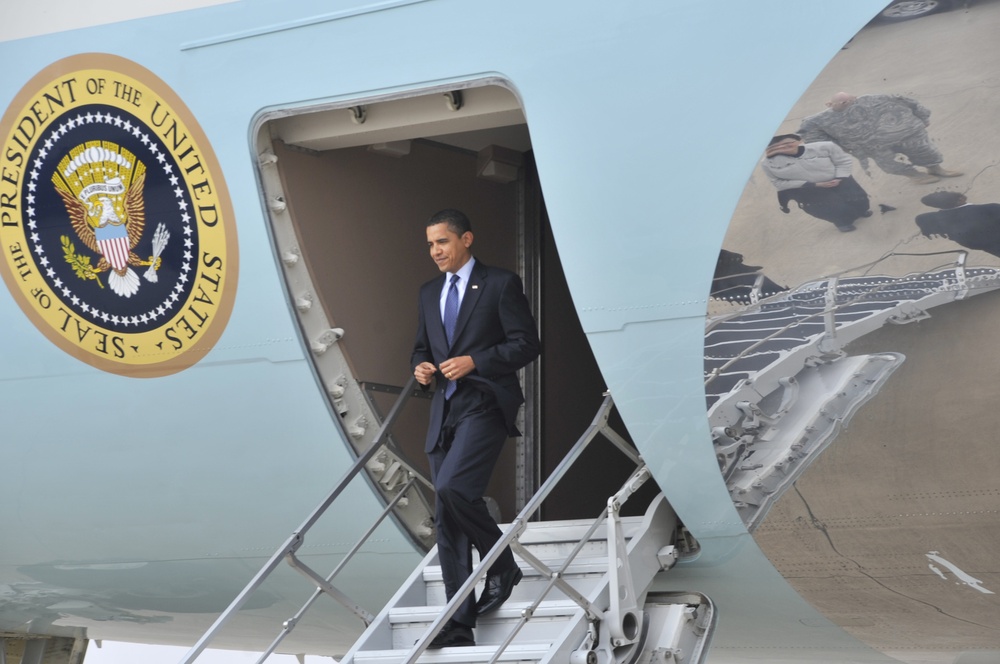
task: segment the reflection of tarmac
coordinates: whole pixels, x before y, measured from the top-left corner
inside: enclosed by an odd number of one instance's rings
[[[844,348],[849,357],[896,352],[907,358],[884,385],[773,507],[753,537],[789,582],[830,619],[870,645],[908,662],[952,664],[958,651],[1000,650],[1000,602],[937,565],[938,571],[928,567],[929,551],[993,592],[1000,588],[996,551],[1000,548],[1000,455],[994,433],[1000,426],[1000,381],[996,378],[995,331],[1000,325],[1000,294],[973,289],[969,298],[930,309],[930,318],[905,325],[886,325],[848,343]],[[854,175],[871,196],[874,209],[882,202],[898,209],[857,222],[857,232],[844,234],[798,210],[780,213],[774,188],[757,168],[742,198],[723,246],[744,256],[774,280],[791,288],[846,271],[848,277],[882,274],[898,275],[938,269],[956,255],[896,256],[879,261],[876,267],[853,270],[893,253],[953,252],[963,247],[945,238],[923,238],[913,219],[932,210],[918,202],[922,195],[941,189],[964,192],[972,203],[1000,203],[1000,136],[996,130],[1000,102],[1000,0],[977,0],[971,6],[896,24],[876,24],[866,28],[829,64],[775,133],[796,131],[802,118],[821,111],[834,92],[900,94],[914,98],[932,111],[928,133],[945,158],[944,166],[966,174],[923,186],[872,167],[866,174],[855,161]],[[970,250],[965,268],[1000,267],[1000,257]],[[760,136],[761,151],[771,137]]]
[[[775,281],[791,286],[873,261],[894,249],[907,252],[930,252],[958,248],[952,241],[920,238],[913,220],[917,214],[929,211],[918,198],[939,188],[963,191],[973,203],[1000,202],[1000,139],[995,137],[996,118],[1000,116],[1000,54],[996,38],[1000,25],[1000,0],[980,0],[967,10],[960,7],[948,12],[898,24],[869,26],[840,52],[796,105],[777,133],[795,131],[804,117],[824,110],[826,101],[839,90],[855,94],[894,93],[913,97],[932,111],[928,133],[945,157],[944,166],[963,171],[966,175],[920,186],[905,178],[884,173],[872,164],[867,175],[855,161],[854,177],[870,193],[876,211],[878,202],[895,206],[897,210],[858,221],[858,232],[843,235],[830,225],[813,219],[798,209],[784,215],[778,208],[775,190],[757,168],[735,213],[724,247],[745,255],[748,261],[761,265]],[[898,274],[935,266],[932,258],[925,267],[910,257],[898,266]],[[968,264],[998,265],[997,258],[974,252]],[[770,136],[761,136],[762,151]]]

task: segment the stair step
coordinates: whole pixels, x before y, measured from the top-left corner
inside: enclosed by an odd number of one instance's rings
[[[601,583],[607,572],[607,557],[597,559],[587,559],[575,561],[563,576],[577,591],[586,596]],[[525,562],[518,562],[525,577],[514,587],[510,600],[514,601],[531,600],[535,599],[549,580]],[[446,602],[445,590],[440,566],[428,565],[423,569],[423,578],[425,585],[425,603],[432,605],[440,605]],[[567,600],[566,595],[555,585],[547,594],[547,599],[554,601]],[[555,570],[563,564],[562,560],[543,560],[543,563]],[[483,591],[483,581],[477,585],[477,595]]]
[[[523,644],[551,644],[554,633],[561,631],[554,623],[566,623],[577,615],[580,607],[572,602],[564,601],[542,602],[534,613],[532,619],[522,626],[517,636],[517,642]],[[392,646],[405,649],[420,639],[430,625],[445,610],[443,606],[396,608],[390,610],[389,619],[392,630]],[[495,645],[505,640],[522,616],[522,612],[530,606],[532,602],[514,602],[508,601],[494,612],[479,618],[475,633],[476,642],[482,645]]]
[[[390,610],[389,615],[390,624],[396,625],[406,623],[422,623],[427,626],[444,611],[444,605],[435,606],[397,607]],[[581,608],[574,601],[543,601],[533,614],[533,618],[569,616]],[[519,602],[507,601],[496,611],[478,619],[480,623],[501,621],[520,618],[523,611],[531,606],[532,602]]]
[[[586,556],[581,552],[565,571],[564,576],[569,577],[593,575],[602,575],[607,572],[608,558],[606,552],[593,556]],[[440,565],[427,565],[423,572],[423,580],[427,583],[442,582],[442,574]],[[531,578],[544,578],[538,570],[515,554],[515,559],[523,573],[525,581]],[[551,558],[539,556],[539,560],[551,570],[558,571],[564,564],[565,558]],[[478,566],[478,558],[474,558],[473,564]]]
[[[495,646],[478,646],[453,647],[424,652],[417,661],[427,664],[473,664],[477,662],[488,662],[496,652]],[[549,653],[551,644],[512,644],[499,656],[498,661],[505,662],[538,662]],[[354,661],[360,664],[398,664],[403,661],[408,650],[380,650],[360,651],[354,654]]]
[[[520,543],[524,545],[542,544],[547,545],[563,542],[575,544],[583,537],[592,525],[592,520],[572,520],[570,521],[538,522],[530,522],[519,537]],[[621,517],[622,533],[629,539],[641,531],[642,517]],[[602,525],[593,533],[591,542],[606,542],[606,526]],[[499,524],[500,530],[506,530],[509,524]]]

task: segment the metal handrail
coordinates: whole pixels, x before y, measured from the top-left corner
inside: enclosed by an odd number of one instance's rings
[[[363,536],[348,555],[326,580],[320,577],[303,565],[294,555],[304,542],[305,535],[349,484],[384,445],[388,438],[388,434],[413,390],[416,379],[411,376],[389,413],[383,421],[371,445],[355,462],[340,481],[272,556],[206,632],[187,653],[179,664],[192,664],[217,634],[236,614],[275,569],[285,560],[299,571],[317,583],[319,592],[327,592],[368,623],[371,619],[371,614],[352,602],[328,583],[342,568],[344,563],[358,551],[368,535]],[[273,647],[291,631],[287,626],[294,628],[294,623],[286,622],[286,627]],[[303,611],[315,600],[314,596],[292,620],[296,621]],[[375,527],[389,512],[393,501],[376,522]],[[401,491],[396,496],[401,496],[405,493]],[[412,481],[405,486],[412,487]]]
[[[896,257],[925,257],[952,254],[959,254],[955,261],[948,263],[943,263],[935,267],[919,272],[909,273],[895,279],[903,279],[913,276],[925,275],[950,265],[962,265],[966,259],[969,251],[962,249],[947,250],[931,252],[889,252],[875,260],[848,268],[840,271],[820,276],[806,283],[815,283],[830,279],[839,279],[856,272],[860,276],[866,276],[872,268],[887,260]],[[722,321],[744,314],[748,311],[756,310],[768,302],[759,301],[745,307],[736,313],[718,317],[715,321]],[[794,288],[782,290],[780,294],[786,295],[800,292],[801,285]]]
[[[549,582],[543,590],[539,599],[532,606],[532,611],[553,586],[558,585],[562,591],[582,608],[592,623],[601,620],[601,612],[563,579],[563,573],[606,517],[603,512],[576,546],[559,571],[555,573],[522,547],[517,539],[548,496],[599,433],[603,435],[640,467],[630,478],[630,482],[643,471],[644,467],[641,457],[607,423],[614,403],[609,391],[592,422],[569,452],[517,516],[508,526],[501,537],[485,556],[481,556],[480,563],[448,602],[442,612],[429,626],[402,660],[404,664],[413,664],[427,648],[434,637],[455,613],[507,546],[514,548],[525,561],[548,578]],[[494,662],[509,642],[508,638],[493,656]],[[523,620],[515,628],[516,632],[527,620]],[[342,660],[342,664],[347,664],[348,660]]]

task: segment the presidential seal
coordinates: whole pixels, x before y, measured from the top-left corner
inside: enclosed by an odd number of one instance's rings
[[[29,81],[0,121],[3,146],[0,156],[0,272],[18,303],[39,330],[66,352],[102,370],[137,378],[173,374],[194,364],[212,348],[226,326],[235,295],[238,263],[233,213],[221,172],[207,140],[187,108],[161,80],[134,63],[111,55],[87,54],[56,62]]]

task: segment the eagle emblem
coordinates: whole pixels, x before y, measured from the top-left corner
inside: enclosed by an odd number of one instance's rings
[[[127,298],[137,294],[142,283],[132,267],[149,266],[144,275],[148,282],[156,282],[162,253],[170,236],[163,224],[158,225],[153,238],[153,255],[147,260],[141,259],[134,251],[142,238],[145,228],[145,209],[143,191],[145,167],[130,151],[107,141],[91,141],[75,148],[61,160],[52,177],[52,181],[65,206],[73,230],[85,247],[99,256],[98,264],[91,266],[90,257],[79,255],[68,237],[63,236],[62,243],[66,261],[72,265],[77,276],[86,280],[95,280],[103,288],[99,276],[106,271],[109,288],[118,295]]]

